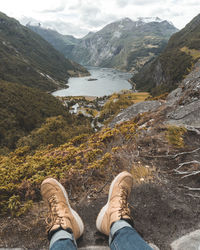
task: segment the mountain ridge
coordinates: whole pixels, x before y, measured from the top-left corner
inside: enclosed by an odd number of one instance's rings
[[[155,95],[158,95],[165,92],[169,92],[176,88],[181,80],[190,72],[192,68],[195,63],[200,57],[200,14],[194,18],[181,30],[175,34],[170,38],[168,43],[164,51],[154,60],[148,64],[148,63],[144,66],[138,74],[134,75],[131,81],[136,84],[137,89],[148,91]],[[176,67],[173,66],[176,65]]]
[[[84,37],[79,39],[73,38],[69,39],[69,36],[64,36],[55,32],[51,35],[53,31],[42,28],[39,26],[32,26],[28,25],[28,27],[38,33],[50,42],[53,46],[67,57],[83,65],[106,67],[113,67],[124,71],[137,72],[145,63],[153,58],[162,51],[169,38],[177,29],[167,21],[163,21],[159,18],[159,22],[143,22],[142,20],[134,21],[129,18],[123,18],[125,19],[118,20],[107,25],[97,32],[90,32]]]
[[[0,54],[1,58],[0,63],[0,79],[11,82],[16,82],[27,86],[34,87],[47,91],[51,91],[60,87],[64,87],[67,82],[67,80],[71,75],[88,74],[87,70],[81,66],[68,60],[60,53],[56,50],[40,36],[26,27],[22,26],[18,21],[5,15],[6,14],[0,12],[0,30],[1,34],[0,39]]]

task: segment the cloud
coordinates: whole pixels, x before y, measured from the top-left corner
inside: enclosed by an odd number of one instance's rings
[[[140,6],[143,5],[149,5],[156,4],[156,3],[160,5],[163,2],[167,2],[164,0],[116,0],[117,5],[120,7],[124,7],[132,5]]]
[[[27,17],[24,17],[20,19],[20,23],[24,25],[28,25],[27,24],[38,26],[40,22],[42,28],[45,28],[55,30],[60,33],[66,35],[74,35],[74,36],[79,38],[84,36],[91,31],[90,30],[90,29],[80,27],[80,26],[70,22],[65,22],[58,19],[59,20],[49,21],[51,20],[42,22],[41,21],[36,19]]]
[[[7,0],[1,2],[1,11],[5,12],[8,15],[17,18],[18,20],[23,19],[24,16],[32,18],[43,24],[43,23],[47,23],[63,34],[71,34],[80,37],[90,31],[95,31],[100,29],[107,24],[122,18],[128,17],[134,20],[138,17],[154,17],[156,16],[173,22],[176,27],[182,28],[193,18],[199,13],[200,7],[200,0],[119,0],[42,0],[19,0],[15,1],[11,0]]]
[[[50,8],[46,9],[44,9],[38,12],[45,13],[55,13],[64,11],[66,7],[66,1],[64,0],[59,1],[61,2],[56,1],[56,6],[55,3],[50,5]]]
[[[80,13],[80,18],[81,22],[82,22],[87,26],[91,28],[95,28],[96,29],[103,26],[104,25],[108,24],[108,23],[113,21],[118,17],[112,14],[107,14],[101,11],[101,9],[93,6],[91,7],[85,6],[81,8]]]
[[[79,37],[79,38],[84,36],[85,34],[89,33],[90,30],[89,29],[80,27],[80,26],[70,22],[63,22],[59,20],[55,21],[47,21],[42,24],[43,27],[46,27],[57,31],[62,34],[71,35],[76,36],[74,37]]]
[[[129,1],[127,0],[117,0],[117,5],[120,7],[124,7],[128,5],[129,3]]]

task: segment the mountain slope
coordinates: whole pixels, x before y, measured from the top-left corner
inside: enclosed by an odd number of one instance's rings
[[[4,13],[0,13],[0,53],[0,79],[12,82],[17,82],[31,87],[35,87],[44,90],[53,90],[66,83],[68,78],[72,75],[87,74],[88,72],[81,66],[68,60],[37,34],[29,29],[19,24],[19,22],[12,18],[7,17]]]
[[[123,70],[137,72],[144,64],[146,62],[153,58],[161,52],[166,44],[169,38],[177,29],[171,24],[169,22],[158,19],[151,19],[149,20],[140,18],[138,21],[133,21],[127,18],[109,24],[99,31],[95,33],[91,32],[80,40],[69,36],[63,36],[53,31],[30,25],[28,27],[35,31],[39,34],[67,57],[76,61],[81,64],[85,65],[107,67],[114,67]]]
[[[56,146],[62,143],[66,143],[68,139],[76,135],[86,132],[92,132],[90,122],[82,117],[80,118],[70,114],[60,101],[53,96],[37,89],[24,86],[20,84],[5,82],[0,80],[0,154],[16,148],[18,140],[21,145],[28,145],[34,149],[37,145],[42,146],[49,144]]]
[[[15,144],[19,138],[27,134],[35,128],[40,126],[45,119],[52,116],[62,115],[67,118],[70,123],[71,116],[65,109],[57,99],[50,95],[42,92],[36,89],[31,88],[18,84],[0,81],[0,128],[1,132],[0,141],[0,147],[5,147],[11,149],[15,148]]]
[[[200,56],[200,13],[183,29],[171,37],[167,45],[166,49],[162,52],[160,56],[150,63],[144,66],[142,70],[132,78],[132,82],[136,83],[136,87],[141,90],[150,91],[156,95],[168,91],[168,92],[176,88],[178,84],[190,71],[193,65]]]

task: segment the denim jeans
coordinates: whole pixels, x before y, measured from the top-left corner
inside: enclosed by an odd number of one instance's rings
[[[116,222],[115,222],[111,228],[111,230],[109,238],[109,245],[111,250],[152,250],[152,249],[141,237],[132,226],[125,221],[121,220]],[[77,249],[75,240],[74,239],[73,235],[63,230],[60,230],[54,234],[50,242],[50,250],[75,250]]]

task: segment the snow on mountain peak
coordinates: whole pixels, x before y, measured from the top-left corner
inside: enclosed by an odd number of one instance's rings
[[[138,16],[137,21],[145,22],[143,23],[156,22],[161,22],[165,21],[163,20],[158,17],[139,17]]]

